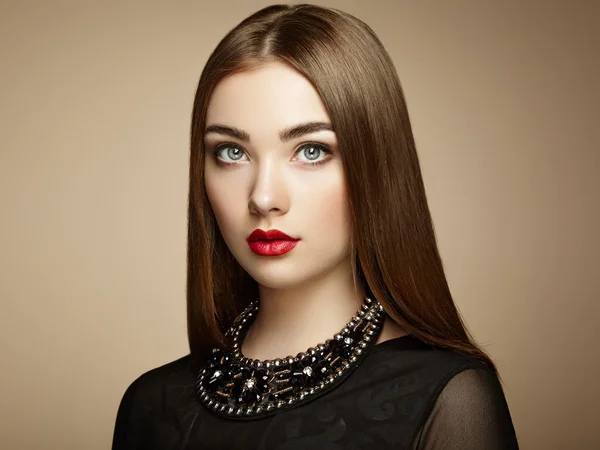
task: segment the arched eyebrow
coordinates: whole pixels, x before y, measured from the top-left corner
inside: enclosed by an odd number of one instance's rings
[[[334,131],[331,123],[314,121],[315,122],[308,122],[292,126],[279,131],[279,136],[281,141],[284,142],[300,137],[306,134],[322,131]],[[221,124],[212,124],[206,127],[204,134],[205,135],[212,133],[229,136],[244,142],[250,142],[250,135],[246,131],[233,127]]]

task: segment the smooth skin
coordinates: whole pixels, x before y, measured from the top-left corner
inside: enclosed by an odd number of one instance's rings
[[[210,99],[207,114],[205,139],[205,184],[209,201],[226,244],[235,258],[259,285],[260,309],[242,344],[242,352],[246,357],[264,360],[293,356],[330,338],[342,329],[360,307],[365,293],[361,285],[354,291],[350,261],[350,217],[345,175],[335,133],[325,107],[313,86],[304,76],[285,63],[270,62],[254,70],[235,74],[224,79],[216,87]],[[277,229],[300,241],[291,252],[279,256],[261,256],[252,252],[247,243],[248,235],[258,227],[264,230]],[[387,317],[377,343],[406,334],[404,330]],[[299,125],[313,123],[312,128],[285,134]]]

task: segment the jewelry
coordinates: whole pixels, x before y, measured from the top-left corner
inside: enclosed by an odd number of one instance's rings
[[[235,419],[254,419],[269,416],[298,406],[314,399],[338,386],[360,363],[377,340],[383,325],[383,307],[375,300],[365,297],[362,307],[340,332],[330,339],[293,357],[263,361],[246,358],[241,353],[240,336],[244,336],[258,310],[258,300],[253,301],[236,319],[227,333],[233,340],[232,351],[215,348],[205,366],[197,373],[196,392],[201,402],[209,409],[224,417]]]

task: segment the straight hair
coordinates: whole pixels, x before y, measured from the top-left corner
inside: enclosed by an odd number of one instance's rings
[[[309,80],[322,99],[337,137],[346,178],[352,229],[350,249],[353,283],[361,282],[367,295],[379,300],[388,316],[412,335],[433,347],[449,349],[473,356],[499,375],[490,357],[477,345],[465,326],[452,298],[439,253],[404,94],[392,60],[371,28],[359,19],[340,10],[307,4],[268,6],[244,19],[223,38],[208,59],[200,78],[193,107],[190,142],[190,184],[188,212],[187,321],[191,359],[200,365],[213,348],[229,348],[230,342],[224,334],[240,312],[253,300],[258,299],[258,285],[233,257],[221,235],[204,187],[204,132],[209,99],[217,84],[227,76],[256,69],[269,62],[287,63]]]

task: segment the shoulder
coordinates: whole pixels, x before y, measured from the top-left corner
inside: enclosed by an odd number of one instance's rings
[[[417,431],[414,441],[418,449],[442,448],[455,449],[508,449],[518,448],[514,429],[508,407],[500,381],[488,365],[469,355],[457,351],[432,347],[413,337],[407,337],[387,341],[384,345],[375,347],[375,351],[371,356],[371,364],[378,368],[380,373],[388,371],[389,376],[386,381],[393,386],[410,386],[413,403],[421,405],[416,415],[413,430]]]
[[[151,390],[161,386],[177,383],[194,378],[195,374],[192,366],[190,354],[161,365],[145,372],[132,381],[128,389],[140,391],[141,390]]]
[[[425,386],[433,390],[441,388],[451,378],[458,373],[470,369],[490,370],[486,364],[469,355],[456,351],[432,346],[411,335],[407,335],[388,340],[372,348],[367,357],[369,368],[377,367],[381,372],[386,372],[389,377],[396,379],[400,377],[407,378],[418,378],[420,385]]]
[[[144,443],[151,439],[155,443],[159,437],[153,433],[161,432],[163,436],[176,436],[193,415],[197,406],[195,399],[195,381],[196,375],[189,355],[180,358],[145,372],[132,381],[125,391],[118,408],[113,438],[113,449],[151,448]]]

